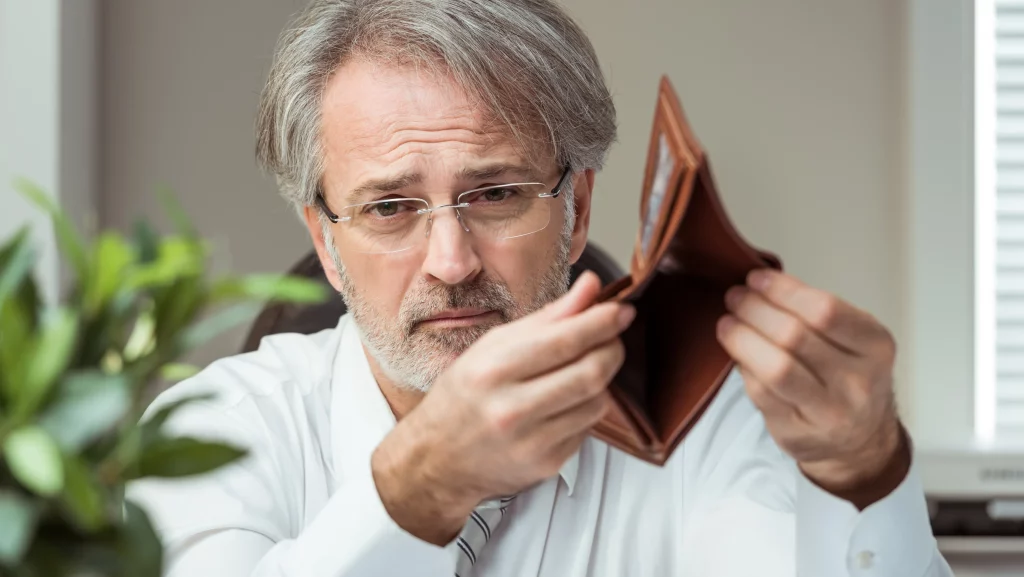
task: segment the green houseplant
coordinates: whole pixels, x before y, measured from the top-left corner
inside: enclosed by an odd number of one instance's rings
[[[207,270],[208,247],[192,228],[181,210],[165,195],[166,206],[177,233],[160,237],[148,224],[139,223],[131,236],[105,230],[87,242],[42,191],[25,181],[15,185],[22,194],[50,215],[63,261],[67,263],[73,280],[57,303],[44,304],[33,277],[34,251],[26,228],[0,245],[0,575],[21,577],[80,576],[156,577],[161,573],[162,547],[144,510],[123,498],[126,481],[149,476],[178,477],[208,472],[241,457],[245,453],[236,447],[166,434],[162,426],[169,416],[192,398],[167,407],[140,422],[154,382],[180,380],[197,370],[179,362],[184,354],[227,328],[250,319],[267,300],[313,302],[327,296],[319,283],[278,275],[231,276],[212,279]]]

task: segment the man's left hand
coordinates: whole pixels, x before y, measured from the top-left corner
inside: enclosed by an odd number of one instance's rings
[[[757,270],[748,275],[746,286],[732,287],[726,297],[727,314],[720,319],[717,329],[719,342],[737,363],[749,396],[764,415],[767,429],[781,448],[796,460],[804,474],[823,489],[850,500],[861,509],[885,496],[900,483],[908,470],[910,458],[907,440],[896,413],[893,389],[895,342],[889,331],[872,316],[826,292],[808,286],[790,275],[772,270]]]

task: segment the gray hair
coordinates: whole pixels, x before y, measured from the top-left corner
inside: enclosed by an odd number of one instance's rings
[[[558,165],[574,170],[601,169],[616,132],[615,109],[591,43],[572,19],[553,0],[313,0],[281,35],[269,77],[263,91],[257,121],[257,159],[263,167],[276,175],[282,195],[298,210],[315,202],[323,171],[320,118],[322,94],[332,74],[346,60],[358,54],[386,64],[415,64],[448,76],[507,129],[517,147],[533,161],[540,150],[553,154]]]

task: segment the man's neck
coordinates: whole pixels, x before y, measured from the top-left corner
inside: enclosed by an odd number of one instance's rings
[[[378,386],[389,405],[396,420],[400,420],[417,406],[424,396],[424,392],[403,387],[387,376],[369,350],[364,346],[363,350],[369,362],[371,372]]]

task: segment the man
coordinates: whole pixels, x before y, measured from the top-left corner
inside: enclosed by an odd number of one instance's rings
[[[283,36],[261,101],[257,153],[306,222],[326,273],[351,310],[335,328],[310,336],[287,334],[265,338],[258,352],[222,360],[159,397],[154,407],[206,390],[218,398],[180,410],[170,426],[188,434],[226,440],[250,449],[245,460],[199,479],[138,482],[129,494],[149,509],[170,550],[168,573],[177,576],[615,576],[866,575],[914,577],[950,575],[934,544],[908,440],[892,403],[892,337],[871,316],[786,274],[759,271],[729,293],[718,339],[740,367],[665,467],[650,466],[587,435],[608,408],[607,385],[624,358],[619,336],[635,314],[627,305],[592,304],[600,284],[588,274],[567,291],[569,269],[586,244],[594,179],[616,130],[614,109],[589,40],[551,0],[314,0]]]

